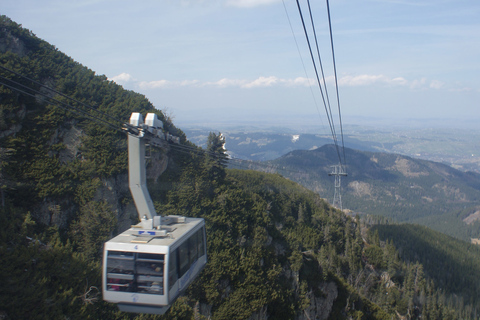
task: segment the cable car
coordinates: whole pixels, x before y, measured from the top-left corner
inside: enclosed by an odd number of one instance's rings
[[[160,129],[161,123],[155,114],[148,114],[144,124],[142,116],[138,113],[133,113],[130,119],[130,125],[126,127],[129,133],[128,140],[129,166],[129,185],[141,222],[113,238],[104,244],[102,285],[103,299],[112,303],[116,303],[121,311],[140,313],[163,314],[204,268],[207,261],[205,223],[204,219],[179,216],[157,216],[146,185],[145,154],[145,142],[166,148],[167,144],[165,136]]]
[[[104,300],[118,304],[120,311],[143,313],[163,314],[168,308],[193,280],[203,268],[206,263],[205,227],[203,219],[173,216],[168,216],[169,220],[161,231],[144,229],[141,223],[120,234],[106,243],[104,249],[103,270],[103,296]]]

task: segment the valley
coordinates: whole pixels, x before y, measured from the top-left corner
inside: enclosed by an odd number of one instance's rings
[[[345,135],[345,139],[348,176],[342,179],[342,197],[343,207],[347,213],[364,215],[371,214],[386,217],[394,221],[416,223],[425,225],[443,233],[468,242],[473,242],[480,237],[480,219],[478,213],[480,194],[480,145],[475,141],[480,141],[479,131],[454,128],[396,128],[389,130],[384,127],[348,126]],[[328,176],[337,160],[328,135],[307,133],[297,134],[291,129],[274,128],[257,131],[253,128],[238,128],[221,132],[225,137],[227,153],[231,156],[230,167],[279,173],[317,193],[333,204],[334,186],[334,178]],[[208,129],[192,129],[187,128],[185,132],[189,140],[202,146]]]

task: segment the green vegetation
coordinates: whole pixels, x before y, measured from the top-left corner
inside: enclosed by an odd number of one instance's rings
[[[472,221],[470,224],[463,221],[480,209],[477,207],[472,207],[470,208],[466,208],[455,212],[451,212],[437,216],[432,216],[411,220],[412,223],[420,224],[441,232],[445,234],[450,235],[470,243],[472,238],[480,238],[480,220]]]
[[[480,205],[480,174],[472,172],[462,172],[445,165],[428,161],[415,159],[395,154],[364,152],[346,149],[348,176],[342,179],[342,195],[343,207],[360,214],[369,214],[387,217],[396,221],[421,223],[463,240],[470,241],[470,237],[479,237],[479,222],[468,225],[463,222],[464,216],[460,211]],[[312,151],[294,151],[276,160],[267,162],[268,172],[280,172],[289,178],[319,193],[326,198],[332,199],[334,192],[333,178],[327,175],[332,171],[331,164],[337,163],[338,159],[333,145],[327,145]],[[252,165],[252,169],[265,170],[266,164]]]
[[[452,298],[462,299],[466,304],[477,304],[478,309],[478,297],[480,297],[480,267],[480,247],[450,237],[422,226],[408,224],[394,225],[380,225],[376,226],[371,230],[376,230],[379,234],[381,239],[392,241],[401,253],[403,259],[412,263],[421,263],[425,271],[434,282],[439,287]]]
[[[151,162],[168,159],[168,168],[161,176],[148,182],[157,211],[167,215],[176,214],[206,218],[208,264],[200,276],[163,316],[126,314],[118,311],[116,306],[101,301],[101,248],[104,241],[120,231],[122,221],[129,220],[133,205],[126,184],[126,151],[124,134],[48,104],[44,101],[19,94],[1,86],[0,106],[1,180],[3,202],[0,211],[0,316],[7,319],[248,319],[256,318],[287,319],[391,319],[400,316],[427,319],[476,319],[479,301],[477,288],[464,280],[465,290],[476,295],[462,301],[454,298],[453,293],[440,290],[436,282],[442,274],[430,273],[430,266],[403,260],[391,240],[386,241],[380,232],[369,233],[358,217],[350,217],[331,207],[315,193],[279,175],[228,169],[222,135],[211,132],[205,152],[173,148],[166,154],[154,153]],[[0,20],[0,32],[7,49],[0,53],[0,63],[63,92],[118,118],[127,119],[131,112],[157,112],[161,119],[166,118],[142,96],[126,90],[79,65],[4,16]],[[178,129],[166,120],[166,130],[182,138],[180,143],[195,148]],[[1,76],[23,80],[2,70]],[[476,260],[478,252],[470,252]],[[479,273],[472,269],[473,278]]]

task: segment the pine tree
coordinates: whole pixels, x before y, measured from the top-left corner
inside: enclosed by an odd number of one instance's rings
[[[206,158],[207,163],[208,177],[211,182],[216,185],[224,181],[226,174],[225,169],[227,165],[227,151],[224,147],[225,145],[225,138],[220,132],[218,135],[212,132],[210,132],[207,143]]]

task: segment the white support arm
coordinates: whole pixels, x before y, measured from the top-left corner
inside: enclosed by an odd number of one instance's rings
[[[128,149],[129,181],[129,187],[136,206],[139,217],[141,220],[144,216],[150,221],[156,214],[151,197],[147,188],[146,179],[145,145],[146,143],[143,130],[139,135],[128,134]],[[140,113],[132,113],[130,120],[130,124],[139,128],[144,124],[143,117]]]

